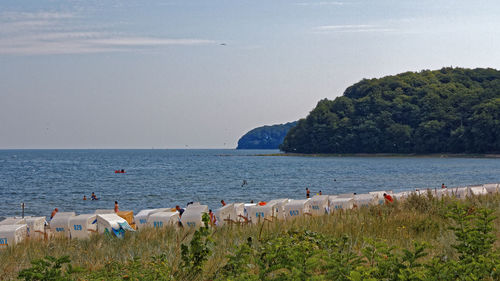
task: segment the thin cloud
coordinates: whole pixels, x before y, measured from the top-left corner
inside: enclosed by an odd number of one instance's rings
[[[382,27],[374,25],[361,24],[359,25],[330,25],[318,26],[314,28],[315,32],[318,33],[330,33],[335,32],[340,33],[344,33],[367,32],[387,32],[394,31],[394,29]]]
[[[79,54],[143,50],[147,48],[155,48],[169,46],[191,46],[211,44],[216,44],[216,41],[199,38],[173,38],[137,36],[122,34],[115,34],[111,32],[90,30],[84,27],[80,27],[71,20],[77,18],[74,14],[64,13],[50,13],[46,12],[32,13],[5,12],[0,14],[0,55],[46,55],[69,54]]]
[[[18,21],[25,20],[54,20],[74,18],[75,14],[70,13],[58,12],[36,12],[32,13],[26,12],[0,12],[0,20]]]
[[[322,1],[320,2],[304,2],[294,3],[294,5],[301,6],[341,6],[345,4],[344,2],[332,1]]]
[[[139,47],[143,48],[150,47],[148,48],[182,45],[187,46],[192,45],[215,44],[216,42],[211,40],[197,39],[183,39],[161,38],[139,37],[106,37],[107,33],[87,32],[67,32],[65,33],[58,32],[54,33],[48,33],[12,38],[8,40],[0,39],[0,54],[23,55],[39,55],[62,54],[80,54],[110,52],[121,51],[132,51]]]
[[[213,44],[217,42],[211,40],[197,39],[180,39],[162,38],[140,37],[122,37],[120,38],[110,38],[94,40],[89,40],[88,43],[93,43],[98,45],[109,46],[119,46],[123,47],[132,46],[156,46],[179,45],[192,45],[209,44]]]

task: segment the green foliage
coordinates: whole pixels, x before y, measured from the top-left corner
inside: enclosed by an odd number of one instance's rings
[[[57,258],[51,256],[47,256],[42,259],[38,259],[31,262],[32,267],[20,271],[18,277],[23,280],[38,281],[60,281],[71,280],[70,278],[71,274],[79,271],[79,269],[75,269],[71,266],[69,257],[65,256]],[[68,264],[65,269],[64,266],[65,264]]]
[[[458,260],[451,260],[438,268],[440,272],[434,271],[440,277],[449,280],[498,280],[500,276],[495,270],[500,266],[500,256],[497,250],[493,250],[493,245],[496,239],[494,233],[493,222],[496,218],[493,214],[493,210],[482,208],[478,208],[472,205],[467,205],[459,202],[451,207],[448,216],[455,222],[450,228],[454,233],[456,237],[457,243],[453,245],[458,255]],[[435,260],[435,265],[439,262]]]
[[[493,246],[495,239],[493,224],[494,218],[492,210],[455,203],[449,207],[448,217],[454,221],[450,228],[456,236],[456,244],[452,245],[456,249],[457,259],[438,257],[427,259],[428,254],[426,250],[430,246],[426,243],[414,242],[412,249],[403,248],[399,249],[377,240],[367,239],[359,252],[353,250],[349,238],[345,236],[337,239],[307,231],[290,231],[264,241],[260,247],[253,247],[249,244],[243,244],[232,254],[217,280],[349,280],[353,281],[370,280],[403,280],[407,281],[440,280],[498,280],[500,276],[495,270],[500,264],[500,256]]]
[[[199,274],[202,270],[203,263],[207,260],[210,255],[212,251],[211,248],[213,245],[213,239],[210,237],[211,231],[209,228],[209,223],[210,219],[208,214],[204,213],[202,219],[204,226],[200,227],[200,229],[196,230],[190,242],[189,246],[182,244],[181,247],[181,255],[182,263],[181,265],[182,273],[188,275],[194,275]]]
[[[297,127],[291,128],[279,149],[286,152],[309,153],[437,153],[441,152],[460,153],[485,153],[500,152],[500,71],[488,69],[443,68],[435,71],[424,70],[418,73],[409,72],[377,79],[365,79],[347,88],[342,96],[332,100],[321,100],[305,119],[298,120]]]
[[[247,243],[241,244],[238,248],[237,246],[233,254],[227,256],[228,260],[225,266],[221,270],[219,274],[221,278],[223,277],[228,280],[259,280],[257,275],[253,274],[253,270],[257,267],[253,266],[256,262],[255,258],[256,256],[254,248],[252,246],[252,238],[248,237]]]
[[[153,256],[148,262],[144,262],[137,258],[132,259],[124,263],[117,262],[115,261],[106,263],[103,269],[90,274],[84,279],[93,280],[127,280],[156,281],[154,280],[165,281],[175,280],[173,276],[171,267],[166,255],[164,253],[157,256]]]

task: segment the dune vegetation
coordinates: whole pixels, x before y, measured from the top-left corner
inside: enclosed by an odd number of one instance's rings
[[[87,240],[54,239],[46,241],[28,241],[0,251],[0,268],[2,279],[43,280],[500,280],[500,248],[498,242],[500,222],[497,218],[500,211],[500,195],[479,196],[461,200],[445,197],[438,200],[429,194],[424,196],[413,195],[403,201],[390,204],[337,212],[319,217],[304,217],[289,221],[269,221],[256,225],[230,225],[216,228],[204,227],[196,231],[187,229],[146,229],[127,234],[123,240],[103,235],[95,235]]]

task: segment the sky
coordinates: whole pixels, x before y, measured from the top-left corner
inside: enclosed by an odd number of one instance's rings
[[[408,71],[440,68],[444,66],[500,68],[500,1],[418,0],[361,0],[357,1],[299,0],[168,0],[1,0],[0,5],[0,149],[69,148],[234,148],[242,135],[255,127],[293,121],[306,117],[320,99],[340,97],[346,88],[364,78],[376,78]]]

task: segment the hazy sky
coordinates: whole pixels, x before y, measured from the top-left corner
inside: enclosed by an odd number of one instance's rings
[[[500,1],[414,0],[377,1],[235,0],[177,0],[167,1],[145,0],[129,1],[107,0],[0,0],[0,148],[234,148],[240,135],[257,126],[293,121],[306,116],[321,98],[332,99],[342,94],[346,87],[364,78],[380,77],[389,74],[448,66],[500,68]]]

